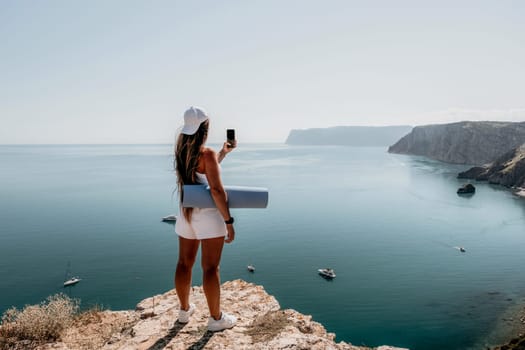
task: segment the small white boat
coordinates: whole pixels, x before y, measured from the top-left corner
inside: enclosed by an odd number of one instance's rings
[[[165,222],[176,222],[177,216],[174,214],[170,215],[169,215],[162,218],[162,221]]]
[[[255,267],[253,265],[249,265],[248,264],[247,269],[249,272],[253,272],[255,271]]]
[[[68,263],[65,275],[64,280],[63,286],[66,287],[74,285],[81,281],[81,280],[79,277],[75,276],[76,277],[71,277],[71,262],[68,262]]]
[[[77,283],[82,280],[78,277],[72,277],[64,282],[64,287],[71,286],[77,284]]]
[[[326,268],[322,269],[318,269],[319,274],[324,277],[330,279],[335,278],[336,276],[335,272],[333,269],[329,268]]]

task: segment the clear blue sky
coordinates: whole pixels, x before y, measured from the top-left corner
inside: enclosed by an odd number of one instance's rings
[[[182,125],[182,114],[189,105],[202,106],[212,117],[212,141],[222,139],[226,127],[236,128],[240,142],[284,141],[290,129],[342,125],[415,125],[463,120],[525,120],[525,1],[284,1],[46,1],[0,0],[0,143],[172,143],[177,128]]]

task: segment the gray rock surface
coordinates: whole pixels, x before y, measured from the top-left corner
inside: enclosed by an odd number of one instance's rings
[[[300,129],[291,130],[286,141],[287,144],[294,145],[337,145],[354,146],[387,147],[396,141],[401,137],[409,133],[412,128],[411,126],[386,126],[382,127],[360,126],[339,126],[328,128]]]
[[[524,144],[504,154],[492,163],[479,167],[474,167],[464,172],[459,173],[458,178],[474,179],[478,181],[487,181],[492,184],[497,184],[509,187],[525,187],[525,144]]]
[[[467,121],[455,123],[436,125],[416,126],[411,132],[389,148],[390,153],[410,154],[423,156],[449,163],[477,165],[482,165],[493,161],[507,152],[525,143],[525,122],[516,123],[506,122],[476,122]]]

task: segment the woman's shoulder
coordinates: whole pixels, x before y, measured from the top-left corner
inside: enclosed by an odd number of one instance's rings
[[[210,163],[214,163],[217,162],[217,157],[216,153],[213,149],[206,147],[204,147],[201,152],[200,159],[200,164],[199,169],[200,167],[202,171],[206,168],[206,164],[211,165]]]
[[[209,169],[213,170],[212,171],[220,166],[218,162],[217,155],[215,151],[210,148],[206,147],[204,147],[201,151],[199,162],[199,165],[197,171],[201,173],[207,174]]]
[[[216,156],[216,152],[212,149],[208,147],[203,147],[202,151],[201,152],[201,156],[206,160],[217,157]]]

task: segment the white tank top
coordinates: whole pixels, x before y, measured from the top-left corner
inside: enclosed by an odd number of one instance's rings
[[[197,172],[195,173],[197,178],[198,182],[203,184],[208,185],[208,182],[206,176],[207,175]]]

